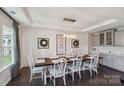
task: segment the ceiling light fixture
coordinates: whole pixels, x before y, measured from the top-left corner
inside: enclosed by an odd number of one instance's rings
[[[76,38],[76,34],[73,32],[74,33],[67,32],[69,33],[63,34],[63,37],[70,38]]]
[[[68,18],[64,18],[63,21],[72,22],[76,22],[76,20],[74,19]]]

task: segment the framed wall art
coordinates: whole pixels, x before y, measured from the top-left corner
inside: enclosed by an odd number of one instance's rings
[[[79,39],[73,39],[72,38],[71,43],[72,48],[79,48]]]
[[[56,37],[56,54],[59,55],[65,55],[66,53],[66,39],[67,38],[63,37],[63,34],[57,34]]]
[[[48,49],[49,47],[49,38],[38,38],[38,49]]]

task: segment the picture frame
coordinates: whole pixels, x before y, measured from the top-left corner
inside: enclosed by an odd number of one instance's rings
[[[57,34],[56,37],[56,54],[59,55],[65,55],[66,53],[66,38],[62,35],[64,34]]]
[[[49,38],[39,38],[37,39],[38,41],[38,49],[49,49]]]
[[[72,38],[71,43],[72,48],[79,48],[79,39],[73,39]]]

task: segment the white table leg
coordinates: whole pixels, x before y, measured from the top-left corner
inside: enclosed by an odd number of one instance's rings
[[[45,67],[44,74],[44,84],[45,86],[47,82],[46,81],[46,68],[48,67]]]

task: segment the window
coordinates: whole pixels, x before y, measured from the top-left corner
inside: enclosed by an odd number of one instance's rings
[[[1,19],[0,26],[0,70],[1,70],[5,67],[9,65],[14,63],[14,32],[12,26],[12,21],[11,23],[12,20],[0,10],[0,21]]]
[[[14,59],[13,52],[14,54],[14,50],[13,43],[14,45],[13,41],[14,37],[13,39],[13,30],[4,25],[2,31],[2,36],[3,46],[2,44],[3,48],[3,54],[2,59],[3,65],[7,65],[13,63],[14,60],[12,59]]]

